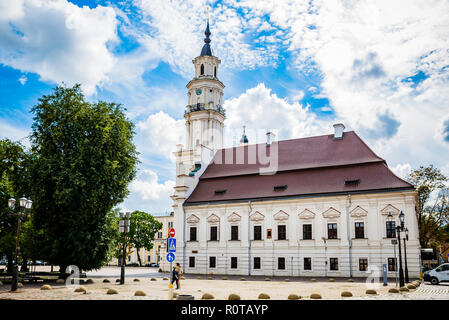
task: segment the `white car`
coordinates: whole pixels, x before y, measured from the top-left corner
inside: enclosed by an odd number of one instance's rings
[[[441,282],[449,282],[449,263],[446,263],[441,265],[434,269],[427,271],[424,275],[424,281],[427,281],[434,285],[436,285]]]

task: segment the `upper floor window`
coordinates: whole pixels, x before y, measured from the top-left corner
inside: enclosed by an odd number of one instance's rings
[[[197,241],[197,228],[195,227],[190,227],[190,241]]]
[[[211,226],[210,229],[210,239],[211,241],[215,241],[218,240],[218,227],[216,226]]]
[[[254,226],[254,240],[262,240],[262,228],[259,224],[258,226]]]
[[[328,239],[337,239],[337,223],[329,223],[328,226]]]
[[[238,240],[238,226],[231,226],[231,240]]]
[[[286,225],[278,225],[278,240],[286,240]]]
[[[364,222],[355,222],[355,238],[358,239],[363,239],[364,237]]]
[[[168,226],[169,228],[173,228],[173,222],[168,222]]]
[[[162,232],[160,232],[162,231],[158,232],[158,239],[161,239],[162,237]]]
[[[303,240],[311,240],[312,238],[312,225],[310,224],[304,224],[303,227]]]
[[[396,236],[396,234],[395,221],[387,221],[386,224],[386,237],[389,238],[395,238]]]
[[[201,64],[200,71],[200,75],[204,75],[204,66],[205,65]]]

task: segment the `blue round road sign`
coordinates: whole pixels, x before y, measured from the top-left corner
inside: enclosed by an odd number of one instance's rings
[[[167,255],[167,257],[166,257],[168,262],[173,262],[175,259],[175,255],[173,253],[169,252]]]

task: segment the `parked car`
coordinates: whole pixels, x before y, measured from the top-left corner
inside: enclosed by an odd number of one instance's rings
[[[145,265],[147,267],[159,267],[159,264],[155,263],[150,263]]]
[[[436,285],[440,283],[441,282],[449,282],[449,263],[446,263],[424,273],[423,277],[424,281],[430,282],[432,285]]]
[[[125,266],[133,267],[137,267],[140,265],[137,263],[133,262],[128,264]]]

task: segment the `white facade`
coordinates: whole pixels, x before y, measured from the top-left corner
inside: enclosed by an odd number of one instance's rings
[[[176,262],[180,263],[186,273],[282,276],[298,276],[367,277],[370,273],[363,268],[382,270],[382,264],[388,264],[389,258],[395,258],[392,239],[387,237],[386,225],[387,215],[391,212],[398,226],[398,216],[401,210],[405,215],[405,226],[410,231],[407,243],[407,260],[410,279],[419,276],[419,255],[420,251],[417,222],[415,212],[416,191],[409,191],[357,194],[342,196],[301,197],[286,199],[246,202],[241,201],[188,206],[183,203],[193,191],[199,179],[217,150],[222,148],[224,111],[220,109],[224,86],[217,78],[216,69],[220,61],[216,57],[202,56],[193,60],[195,67],[195,77],[188,85],[188,104],[185,116],[186,122],[186,148],[179,144],[175,153],[177,166],[175,191],[172,196],[177,238]],[[329,239],[328,224],[336,224],[337,239]],[[311,239],[304,240],[303,227],[311,224]],[[363,223],[363,236],[356,237],[355,224]],[[261,240],[255,240],[255,226],[261,226]],[[204,104],[204,108],[194,110],[189,108],[196,103]],[[286,239],[279,239],[278,226],[281,232],[285,227]],[[190,239],[190,228],[196,228],[196,239]],[[217,227],[217,240],[211,238],[213,233],[211,227]],[[231,240],[233,225],[237,235],[237,240]],[[394,277],[396,272],[392,271],[387,276]],[[205,67],[201,75],[201,65]],[[271,229],[271,238],[267,235]],[[260,268],[255,268],[260,261]]]

